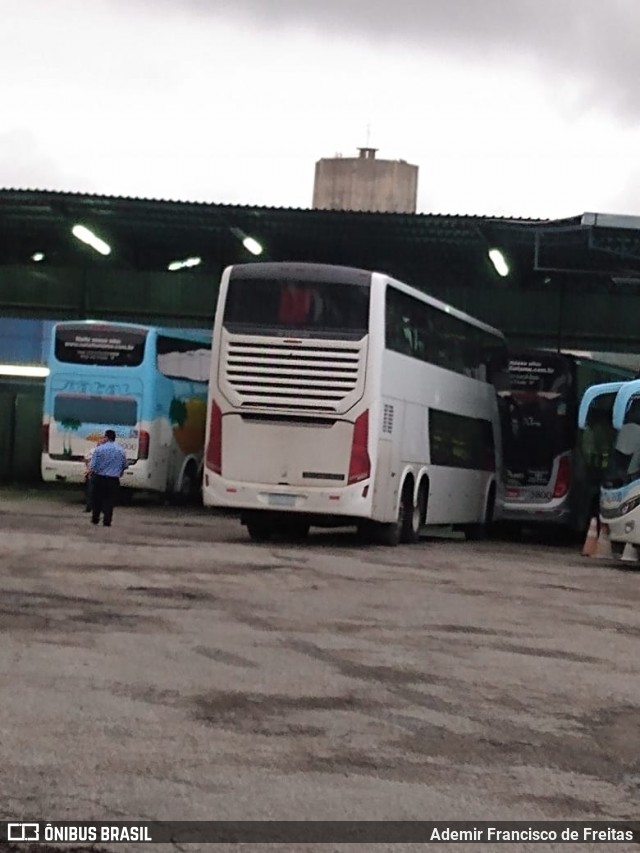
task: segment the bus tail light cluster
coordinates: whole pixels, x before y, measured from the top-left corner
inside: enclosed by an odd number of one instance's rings
[[[221,475],[222,447],[222,413],[220,408],[214,399],[211,404],[209,433],[206,452],[206,459],[207,467],[216,473]]]
[[[43,423],[42,426],[41,438],[42,442],[42,453],[49,453],[49,423]]]
[[[138,459],[145,460],[149,458],[149,454],[150,436],[147,431],[141,430],[139,434]]]
[[[367,409],[355,421],[354,426],[349,467],[348,480],[348,484],[352,484],[366,479],[370,476],[371,468],[370,460],[368,452],[368,445],[369,413]]]
[[[562,456],[559,461],[558,470],[556,477],[553,493],[553,498],[561,498],[565,496],[569,489],[571,477],[571,462],[569,456]]]

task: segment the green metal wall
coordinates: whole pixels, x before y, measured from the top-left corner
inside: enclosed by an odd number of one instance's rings
[[[4,314],[19,317],[38,317],[48,319],[90,319],[135,320],[149,324],[194,327],[212,325],[220,273],[210,276],[178,273],[125,272],[118,270],[67,268],[42,268],[24,265],[1,265],[0,270],[0,304]]]
[[[212,328],[220,274],[127,272],[120,270],[61,268],[42,269],[24,265],[0,265],[0,308],[8,316],[53,319],[94,319],[129,320],[162,325]],[[569,277],[545,288],[531,278],[489,285],[481,279],[474,287],[446,283],[434,276],[429,282],[429,290],[435,296],[501,329],[513,345],[529,345],[606,351],[633,352],[640,350],[640,328],[636,320],[638,295],[618,291],[586,291],[580,279]],[[419,286],[424,282],[406,277],[407,282]]]
[[[34,483],[40,481],[41,430],[44,392],[42,385],[32,386],[24,386],[7,383],[0,385],[0,483]]]

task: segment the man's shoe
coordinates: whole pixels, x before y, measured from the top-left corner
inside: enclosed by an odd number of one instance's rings
[[[109,523],[103,522],[103,526],[108,527],[112,526],[111,525],[111,523]]]

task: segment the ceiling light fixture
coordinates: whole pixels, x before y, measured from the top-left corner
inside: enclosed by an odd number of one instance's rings
[[[502,277],[506,277],[509,273],[510,270],[503,254],[498,248],[493,248],[488,251],[488,255],[497,273]]]
[[[176,260],[169,263],[167,267],[168,271],[176,271],[181,269],[194,267],[199,265],[203,260],[199,257],[191,257],[181,260]]]
[[[253,237],[246,234],[242,229],[235,227],[231,227],[231,231],[237,239],[241,242],[245,249],[255,256],[261,255],[263,251],[263,248],[259,241]]]
[[[77,224],[72,227],[72,233],[75,237],[89,246],[99,253],[105,256],[110,254],[111,250],[110,246],[104,241],[98,237],[88,228],[80,224]]]
[[[258,256],[262,253],[263,249],[260,243],[254,238],[250,236],[245,236],[242,242],[243,246],[253,255]]]

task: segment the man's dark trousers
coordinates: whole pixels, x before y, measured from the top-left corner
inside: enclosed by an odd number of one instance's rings
[[[116,500],[119,487],[119,478],[93,474],[93,489],[92,522],[97,525],[101,512],[103,515],[103,523],[106,527],[111,525],[113,510]]]

